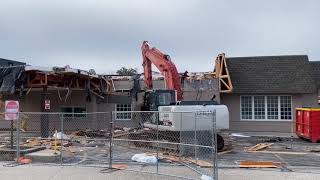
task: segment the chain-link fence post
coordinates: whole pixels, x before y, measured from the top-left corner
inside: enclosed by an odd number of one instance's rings
[[[113,139],[114,127],[114,112],[111,112],[111,116],[110,127],[109,144],[109,169],[112,169],[112,157],[113,159],[112,150]]]
[[[156,149],[157,153],[157,157],[156,160],[157,158],[156,167],[157,165],[156,170],[157,174],[159,174],[159,126],[160,112],[156,112],[157,126],[156,134],[157,138],[157,145]]]
[[[20,118],[21,114],[19,112],[19,115],[17,119],[16,128],[16,159],[17,163],[19,163],[20,155]]]
[[[214,110],[213,113],[213,118],[212,116],[213,124],[213,129],[212,127],[213,131],[212,133],[213,139],[212,144],[213,150],[212,148],[213,156],[213,178],[214,180],[218,180],[218,176],[217,161],[217,137],[216,120],[216,110]]]
[[[195,114],[194,119],[194,125],[195,123],[194,128],[194,146],[195,144],[194,149],[194,153],[196,164],[197,162],[197,117],[196,119],[197,114]]]
[[[61,132],[60,145],[61,149],[60,147],[60,164],[62,167],[63,161],[63,157],[62,152],[63,154],[62,150],[63,144],[63,137],[62,139],[64,132],[63,134],[64,130],[63,131],[64,127],[64,114],[62,113],[60,114],[61,118]],[[57,136],[56,139],[58,136],[58,134],[55,135]]]
[[[179,135],[180,133],[179,143],[182,143],[182,137],[183,139],[182,135],[183,137],[182,130],[183,126],[182,125],[182,119],[183,121],[182,115],[183,115],[181,111],[180,113],[180,127],[179,132],[180,130]],[[183,145],[180,144],[178,147],[179,147],[179,156],[182,157],[182,150],[183,146],[182,148]]]

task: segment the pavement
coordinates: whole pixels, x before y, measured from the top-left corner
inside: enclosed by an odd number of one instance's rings
[[[157,179],[161,180],[170,179],[180,179],[166,176],[141,173],[126,171],[123,170],[110,173],[100,173],[101,168],[83,167],[74,167],[47,166],[21,165],[23,166],[9,167],[0,166],[0,175],[1,179],[29,180],[107,180],[118,180],[135,179],[144,180]],[[234,169],[219,169],[219,180],[271,180],[269,179],[278,180],[315,180],[320,179],[320,171],[316,170],[307,172],[282,172],[277,169],[256,169],[252,170],[248,169],[241,169],[238,168]],[[175,171],[178,169],[171,168],[171,171]]]

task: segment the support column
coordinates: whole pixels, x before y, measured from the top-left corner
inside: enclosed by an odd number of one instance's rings
[[[48,138],[49,136],[49,115],[47,114],[50,110],[45,109],[45,100],[48,100],[49,98],[49,94],[47,90],[47,86],[44,86],[41,95],[41,100],[40,104],[41,112],[42,112],[40,120],[41,120],[41,128],[40,126],[41,136],[43,138]]]

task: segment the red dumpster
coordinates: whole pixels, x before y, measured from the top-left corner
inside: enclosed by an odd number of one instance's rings
[[[320,108],[297,108],[296,111],[296,132],[297,136],[307,139],[308,139],[312,142],[318,142],[316,141],[320,140]]]

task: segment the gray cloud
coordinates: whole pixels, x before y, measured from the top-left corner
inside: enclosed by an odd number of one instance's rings
[[[236,0],[222,1],[197,1],[167,0],[157,1],[153,0],[89,1],[82,0],[52,1],[31,0],[27,1],[0,1],[0,57],[24,61],[30,64],[45,66],[64,65],[68,64],[73,67],[87,69],[94,68],[100,73],[107,73],[114,72],[122,66],[136,67],[141,71],[142,62],[140,48],[141,42],[146,39],[162,51],[170,55],[180,71],[209,71],[213,69],[213,60],[219,52],[224,52],[229,56],[244,56],[290,54],[308,54],[311,60],[320,60],[320,53],[317,48],[320,37],[319,33],[320,27],[318,21],[320,13],[317,9],[320,4],[317,0],[304,1],[282,0],[259,1],[249,0],[240,1]]]

